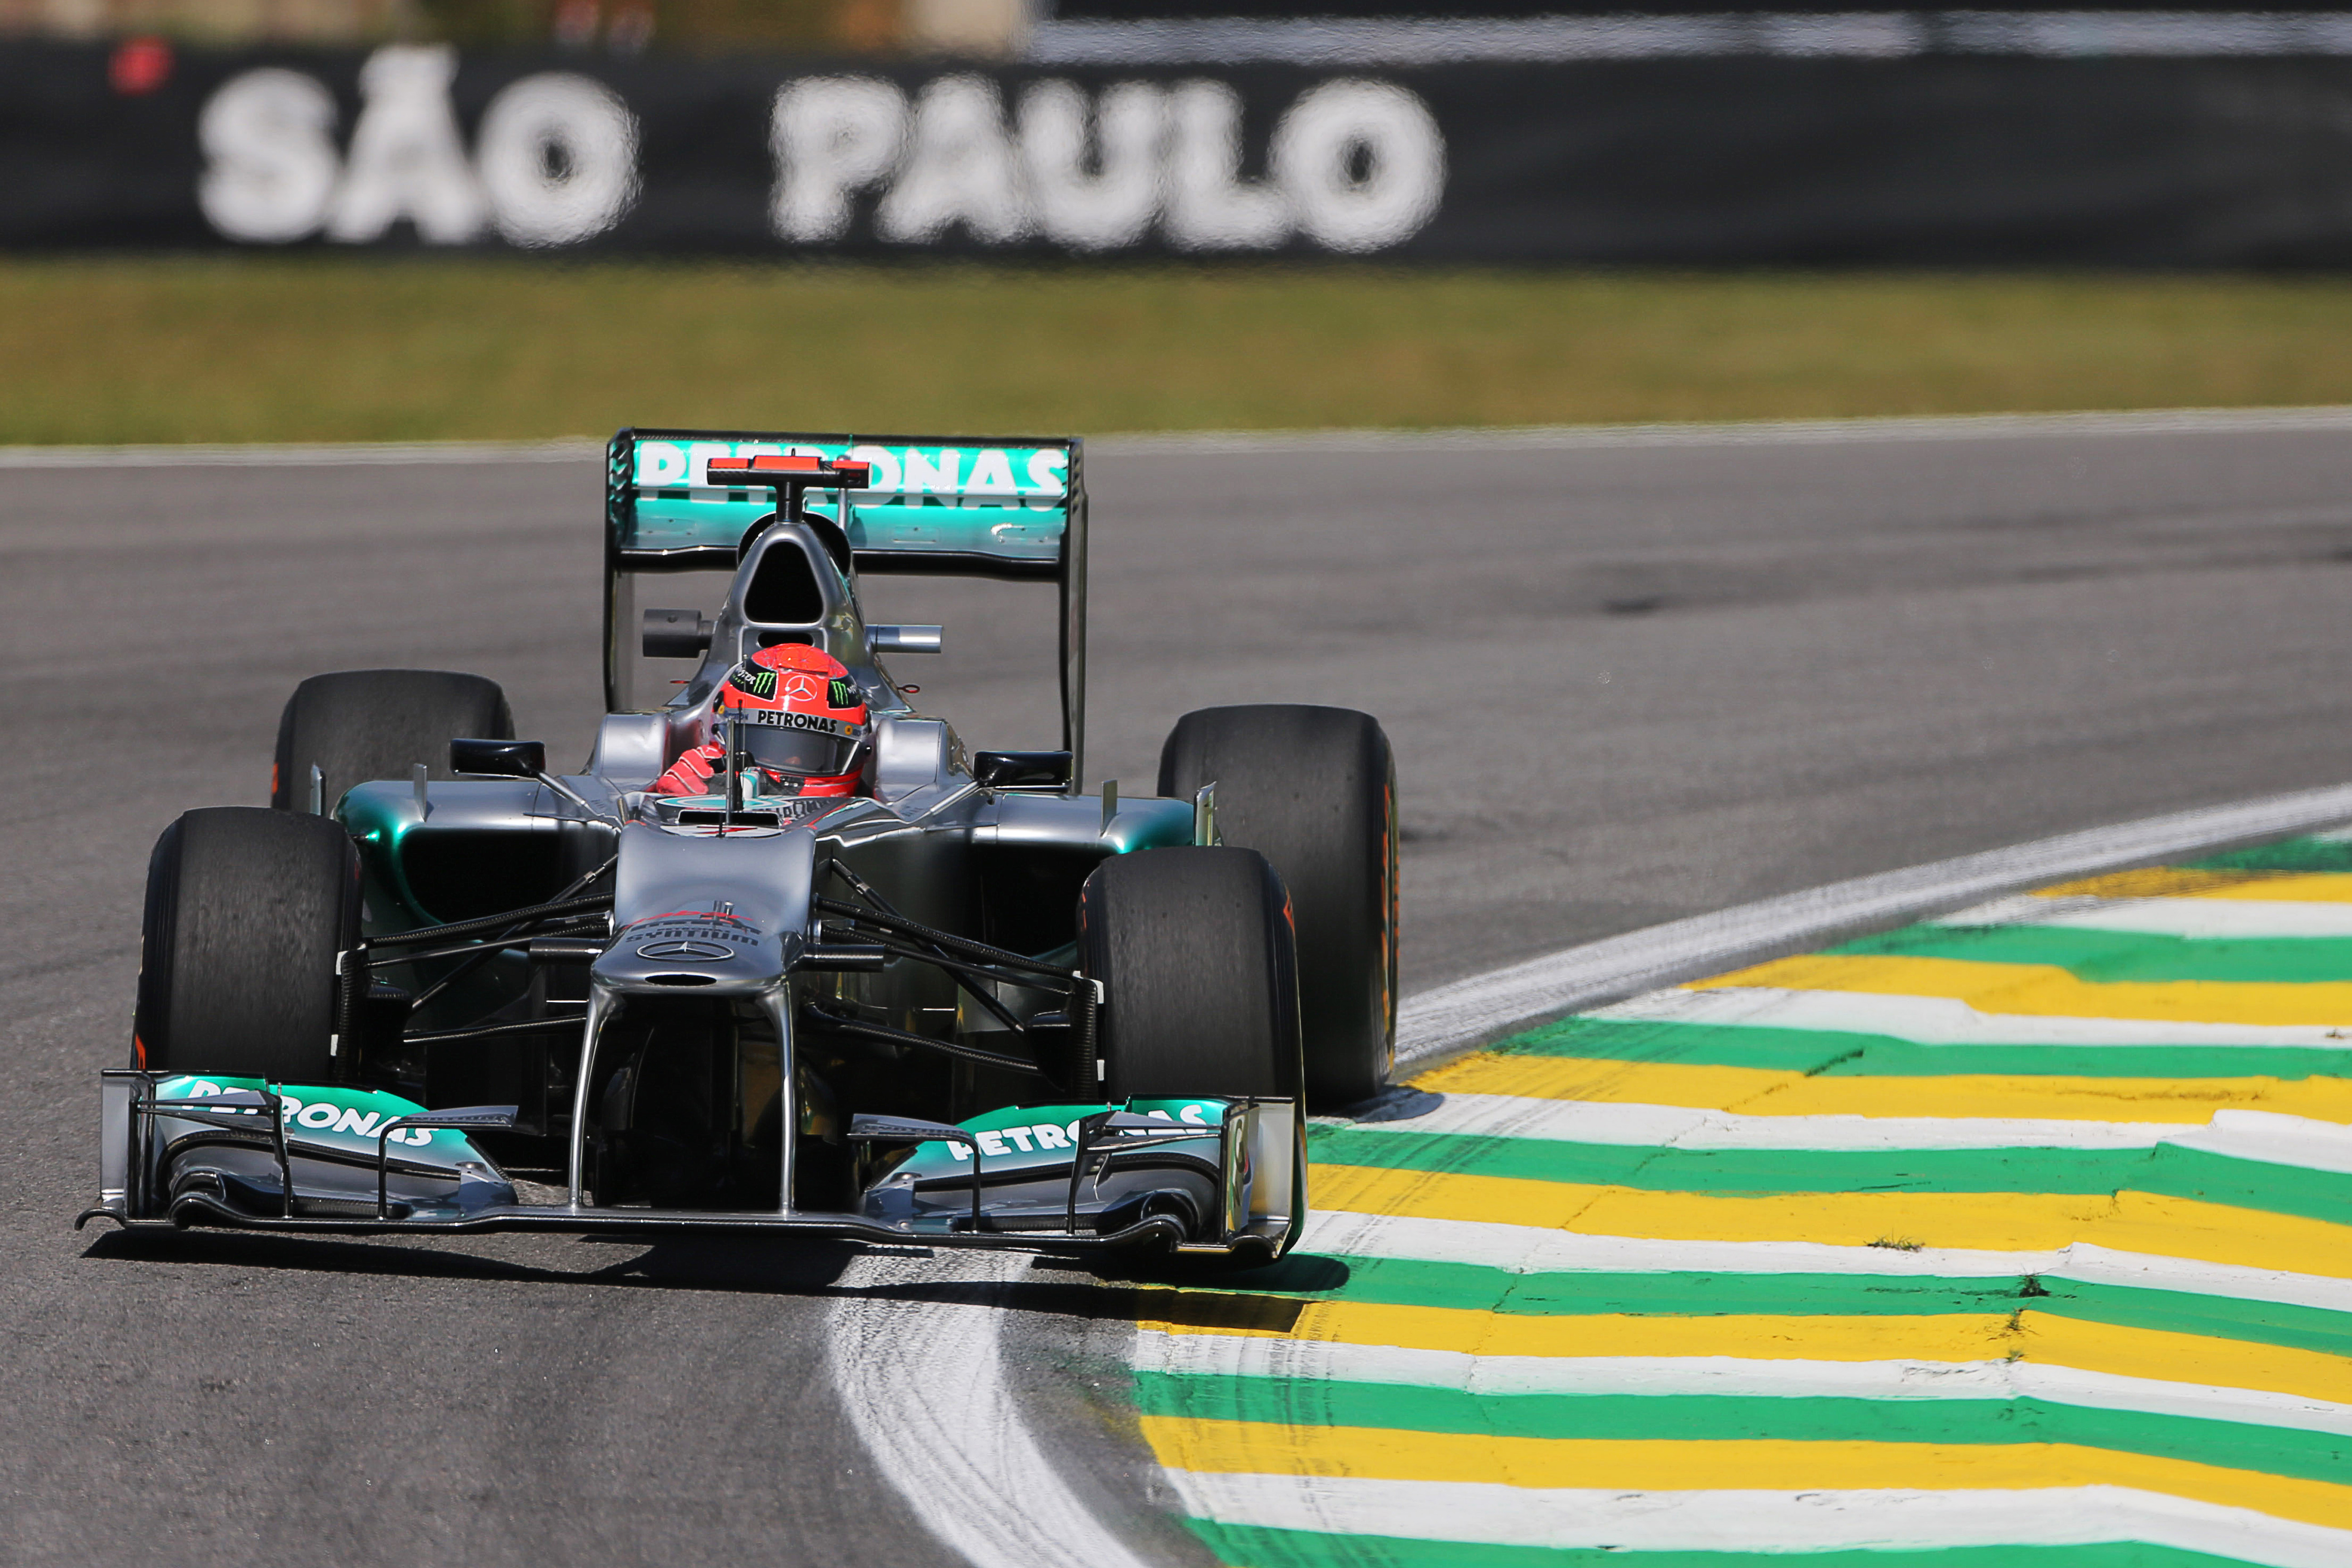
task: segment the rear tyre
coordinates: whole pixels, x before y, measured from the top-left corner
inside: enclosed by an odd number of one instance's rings
[[[388,669],[337,672],[312,677],[299,685],[282,711],[273,767],[271,805],[282,809],[307,811],[310,801],[310,769],[315,764],[321,771],[320,810],[330,815],[349,787],[373,780],[406,778],[415,763],[425,763],[432,779],[449,780],[449,741],[462,737],[512,739],[514,731],[510,710],[499,685],[483,677],[451,672]]]
[[[1214,783],[1217,829],[1223,843],[1256,849],[1274,864],[1289,893],[1296,927],[1301,1020],[1309,1108],[1326,1110],[1368,1100],[1385,1088],[1393,1061],[1397,994],[1397,852],[1395,774],[1391,747],[1376,719],[1351,710],[1300,705],[1218,707],[1189,713],[1177,723],[1163,747],[1157,789],[1162,796],[1186,797]]]
[[[1097,1025],[1106,1100],[1297,1095],[1302,1079],[1293,939],[1280,880],[1264,858],[1252,850],[1215,847],[1178,847],[1133,853],[1107,860],[1084,883],[1077,906],[1082,972],[1104,984],[1106,1002]]]
[[[154,1071],[214,1073],[308,1084],[334,1082],[340,955],[358,946],[362,904],[360,860],[352,842],[331,819],[250,807],[221,807],[188,812],[163,833],[150,859],[135,1026],[134,1064]]]

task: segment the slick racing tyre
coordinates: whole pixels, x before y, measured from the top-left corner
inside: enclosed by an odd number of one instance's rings
[[[456,738],[512,739],[515,733],[509,706],[499,684],[481,677],[450,672],[388,669],[337,672],[312,677],[299,685],[282,711],[272,773],[271,806],[299,811],[309,810],[310,768],[321,770],[320,810],[330,816],[347,789],[364,781],[406,779],[414,763],[425,763],[432,779],[449,780],[449,742]]]
[[[1183,799],[1213,783],[1216,827],[1222,843],[1255,849],[1274,864],[1289,893],[1297,932],[1300,1012],[1309,1109],[1331,1110],[1370,1099],[1385,1087],[1393,1059],[1397,995],[1397,846],[1394,766],[1390,744],[1377,720],[1359,711],[1318,706],[1265,705],[1210,708],[1183,716],[1162,746],[1157,793]]]
[[[1097,1026],[1105,1099],[1114,1103],[1131,1098],[1296,1096],[1302,1078],[1292,934],[1279,879],[1263,856],[1246,849],[1173,847],[1114,857],[1090,874],[1078,902],[1079,961],[1084,973],[1103,983],[1106,1001]]]
[[[338,1078],[331,1045],[338,1025],[338,957],[358,946],[362,904],[360,859],[349,837],[331,819],[253,807],[220,807],[189,811],[163,833],[152,855],[143,921],[132,1064],[153,1071],[205,1072],[306,1084],[331,1083]]]

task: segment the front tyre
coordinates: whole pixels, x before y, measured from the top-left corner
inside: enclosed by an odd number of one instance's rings
[[[1078,902],[1079,961],[1084,973],[1103,983],[1106,1001],[1097,1026],[1105,1100],[1297,1096],[1302,1079],[1293,936],[1280,880],[1264,858],[1250,849],[1177,847],[1138,852],[1108,859],[1086,880]]]
[[[220,807],[190,811],[163,831],[150,859],[134,1036],[134,1065],[157,1072],[204,1072],[304,1084],[335,1082],[340,957],[358,946],[362,907],[360,858],[347,834],[331,819],[253,807]]]
[[[1161,754],[1157,793],[1183,799],[1213,783],[1218,832],[1223,843],[1256,849],[1272,862],[1288,890],[1295,918],[1307,1100],[1311,1108],[1328,1110],[1370,1099],[1384,1089],[1393,1062],[1398,963],[1396,788],[1392,750],[1377,720],[1360,711],[1303,704],[1212,708],[1185,715],[1169,735]]]

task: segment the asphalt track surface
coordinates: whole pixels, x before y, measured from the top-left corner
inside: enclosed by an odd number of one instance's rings
[[[1388,724],[1403,775],[1407,984],[1423,987],[1576,942],[1819,883],[2127,817],[2352,777],[2352,440],[2329,430],[2166,431],[1717,445],[1094,454],[1094,692],[1087,774],[1148,789],[1164,728],[1183,709],[1219,701],[1317,700],[1368,708]],[[146,848],[180,809],[263,799],[277,710],[294,681],[319,669],[412,664],[490,674],[558,755],[583,752],[597,708],[595,464],[79,468],[0,471],[0,694],[20,772],[0,833],[0,989],[7,1045],[1,1083],[0,1563],[937,1563],[947,1556],[877,1480],[829,1391],[822,1322],[844,1300],[845,1252],[515,1237],[410,1245],[196,1236],[142,1249],[66,1229],[94,1184],[94,1072],[125,1053]],[[887,584],[877,615],[947,623],[951,656],[902,670],[979,745],[1049,741],[1044,602],[1021,588]],[[1041,1270],[1013,1338],[1046,1451],[1087,1471],[1080,1490],[1110,1502],[1147,1481],[1067,1290]],[[1124,1526],[1146,1550],[1181,1548],[1143,1517]]]

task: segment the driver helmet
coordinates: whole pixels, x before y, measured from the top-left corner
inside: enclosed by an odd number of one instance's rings
[[[757,784],[751,794],[788,796],[844,796],[856,794],[873,733],[864,696],[844,664],[821,649],[795,643],[762,648],[738,665],[723,684],[717,715],[722,745],[730,728],[747,771],[746,784]]]

